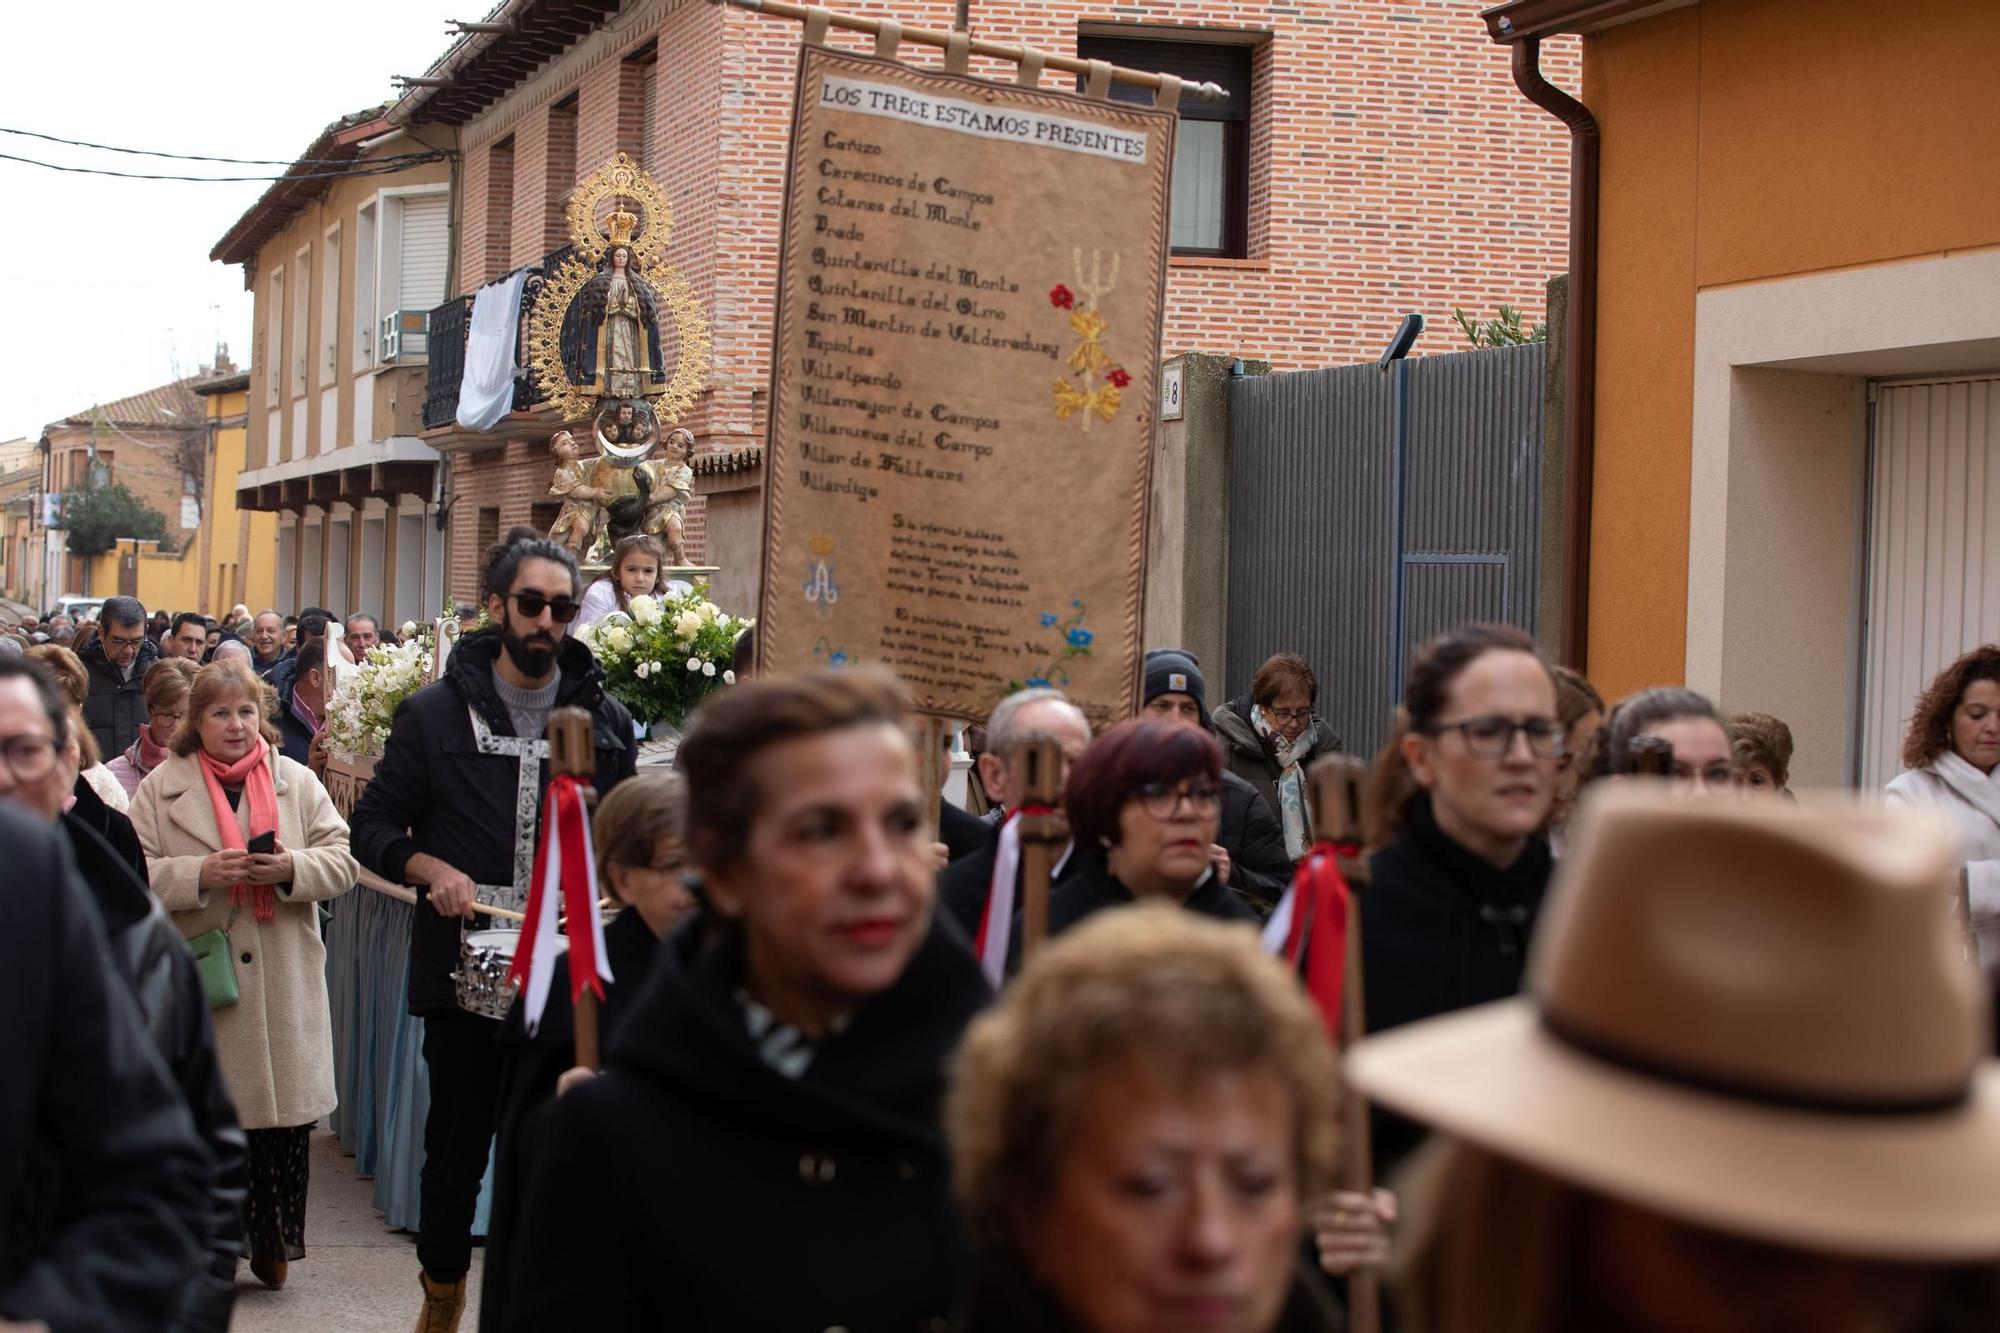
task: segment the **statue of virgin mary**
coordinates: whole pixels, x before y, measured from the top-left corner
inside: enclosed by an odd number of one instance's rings
[[[596,275],[587,282],[566,312],[561,333],[564,368],[572,383],[610,398],[639,398],[666,382],[659,331],[660,296],[631,264],[631,250],[627,244],[609,245]]]

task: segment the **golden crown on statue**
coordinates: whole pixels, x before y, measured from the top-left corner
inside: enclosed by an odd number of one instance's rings
[[[614,246],[630,245],[636,233],[639,220],[639,216],[619,206],[607,215],[606,224],[609,244]]]

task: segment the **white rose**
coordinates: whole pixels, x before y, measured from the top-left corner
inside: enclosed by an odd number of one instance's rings
[[[701,629],[702,621],[699,615],[692,610],[681,612],[675,623],[676,634],[683,639],[691,638]]]
[[[702,669],[702,673],[704,677],[712,678],[716,676],[717,670],[713,662],[703,663]]]
[[[401,628],[401,634],[406,637],[416,634],[417,627],[414,621],[405,621]]]
[[[698,615],[703,623],[714,623],[718,614],[716,606],[710,602],[703,602],[699,608]]]
[[[724,685],[733,685],[736,681],[736,676],[733,670],[724,670],[722,677]]]
[[[687,662],[687,670],[691,673],[699,673],[703,665],[700,658],[696,657],[690,657]]]
[[[631,650],[633,642],[631,632],[622,626],[614,626],[603,635],[603,642],[613,653],[624,654]]]
[[[641,626],[652,625],[660,619],[661,614],[658,602],[651,596],[642,594],[631,599],[628,605],[629,612],[634,620]]]

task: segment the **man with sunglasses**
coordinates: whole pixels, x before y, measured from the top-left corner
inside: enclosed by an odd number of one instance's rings
[[[461,932],[495,924],[474,912],[475,901],[518,911],[524,906],[547,779],[545,728],[551,710],[572,705],[591,713],[596,754],[594,784],[601,795],[635,771],[632,717],[604,690],[602,672],[587,647],[567,635],[580,607],[580,576],[572,553],[530,529],[517,527],[491,554],[484,578],[492,627],[463,637],[449,659],[444,678],[414,693],[399,709],[383,757],[350,819],[350,846],[361,864],[389,881],[417,886],[410,959],[409,1011],[425,1020],[423,1045],[431,1097],[425,1128],[418,1250],[425,1301],[420,1329],[452,1329],[462,1311],[475,1209],[495,1127],[500,1061],[496,1021],[459,1008],[452,974],[460,965]]]
[[[104,755],[117,755],[129,748],[147,719],[143,684],[146,670],[159,659],[160,649],[147,633],[147,611],[136,598],[116,595],[102,604],[99,633],[79,654],[89,675],[90,689],[84,708],[85,721]]]

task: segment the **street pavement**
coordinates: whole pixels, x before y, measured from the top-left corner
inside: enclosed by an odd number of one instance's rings
[[[413,1234],[390,1230],[372,1206],[372,1181],[356,1178],[353,1159],[341,1153],[335,1136],[321,1127],[312,1135],[305,1259],[291,1264],[285,1288],[270,1292],[250,1274],[247,1261],[240,1267],[232,1333],[411,1333],[422,1302]],[[483,1252],[475,1247],[468,1287],[470,1294],[461,1329],[466,1333],[477,1328]]]

